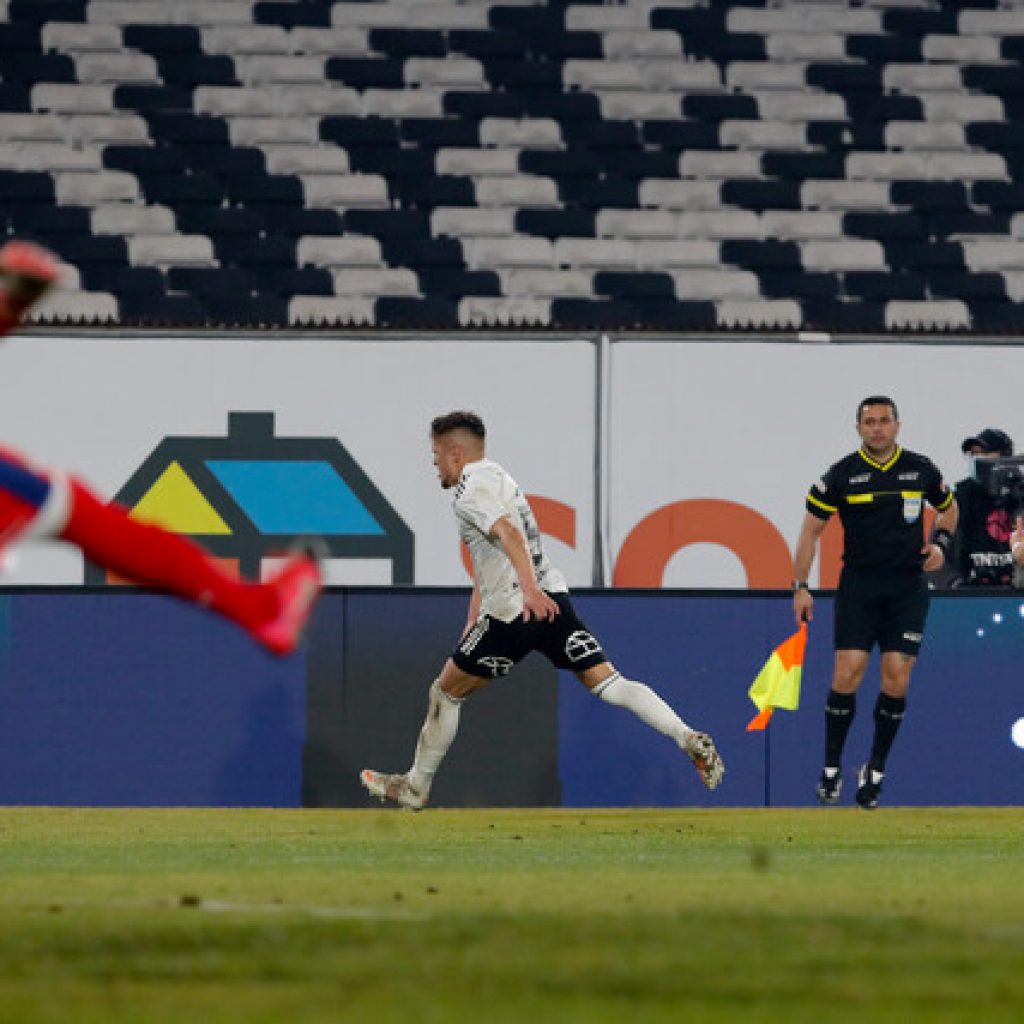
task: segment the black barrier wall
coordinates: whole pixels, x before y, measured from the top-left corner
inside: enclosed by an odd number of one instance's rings
[[[367,801],[357,778],[364,766],[395,772],[408,768],[426,709],[428,688],[454,645],[466,618],[466,593],[416,591],[396,600],[396,593],[326,594],[311,629],[308,668],[308,734],[303,760],[303,803],[308,806],[361,806]],[[532,658],[511,678],[497,681],[466,704],[454,755],[439,777],[430,801],[436,806],[537,806],[561,804],[558,764],[558,680],[556,671],[540,658]]]

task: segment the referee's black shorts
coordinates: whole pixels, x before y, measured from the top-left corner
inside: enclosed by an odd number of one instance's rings
[[[877,642],[881,652],[895,651],[915,657],[920,650],[929,606],[929,592],[926,579],[922,573],[873,572],[843,568],[835,600],[835,650],[871,650]]]
[[[484,678],[494,678],[508,674],[514,666],[532,651],[539,651],[558,668],[578,672],[602,663],[607,659],[599,643],[579,617],[567,593],[548,593],[559,607],[559,615],[552,620],[532,619],[526,623],[521,615],[508,623],[487,615],[481,616],[460,640],[451,657],[456,666],[469,674]]]

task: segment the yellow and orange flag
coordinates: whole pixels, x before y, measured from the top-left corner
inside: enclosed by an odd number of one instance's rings
[[[775,707],[796,711],[799,703],[800,688],[807,637],[807,627],[805,621],[797,631],[774,650],[748,691],[749,695],[759,712],[747,725],[747,731],[765,730]]]

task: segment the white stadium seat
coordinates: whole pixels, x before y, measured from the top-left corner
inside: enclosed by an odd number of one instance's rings
[[[798,302],[791,299],[740,299],[728,298],[716,302],[716,316],[719,327],[728,328],[779,329],[795,329],[801,327],[803,320],[803,313]]]
[[[336,297],[295,295],[289,299],[288,310],[289,323],[296,326],[306,323],[349,323],[355,325],[372,325],[375,320],[375,299],[367,297]]]
[[[184,267],[217,267],[218,262],[214,254],[211,239],[205,235],[163,234],[141,234],[128,237],[129,262],[135,266]]]
[[[114,202],[126,202],[137,203],[142,200],[138,179],[126,172],[101,170],[88,171],[58,171],[53,175],[57,200],[60,205],[91,206]]]
[[[299,238],[297,246],[296,262],[299,266],[340,267],[378,267],[382,265],[380,242],[376,238],[360,235],[324,236],[314,236],[309,235]]]
[[[970,313],[965,303],[958,300],[902,300],[887,302],[885,310],[885,326],[890,329],[942,329],[969,328],[971,324]]]
[[[54,319],[97,321],[116,321],[119,317],[119,309],[116,297],[110,293],[82,291],[63,288],[58,288],[49,293],[28,313],[27,320],[31,323]]]
[[[490,207],[437,207],[432,210],[430,216],[431,234],[436,237],[448,236],[457,238],[474,236],[493,237],[514,234],[515,210],[510,208]]]
[[[91,223],[94,234],[127,236],[139,234],[164,235],[174,234],[176,230],[175,218],[172,210],[163,206],[120,203],[98,206],[91,210]]]
[[[373,268],[349,267],[333,271],[334,288],[335,294],[343,296],[402,296],[417,297],[421,295],[418,279],[414,272],[406,268]]]
[[[506,295],[514,297],[571,298],[593,298],[592,272],[585,270],[546,270],[517,269],[502,274],[503,290]]]
[[[513,327],[517,325],[537,324],[546,325],[551,322],[551,303],[549,299],[534,296],[528,297],[494,297],[468,296],[459,300],[459,323],[464,326],[502,326]]]

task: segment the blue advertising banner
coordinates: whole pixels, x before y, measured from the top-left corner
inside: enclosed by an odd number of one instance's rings
[[[191,806],[366,806],[357,775],[361,766],[404,771],[411,759],[430,684],[464,626],[467,592],[455,589],[349,588],[328,592],[315,614],[306,650],[282,662],[266,655],[237,630],[198,609],[144,592],[18,591],[0,595],[0,802],[7,804]],[[755,709],[746,691],[771,652],[794,628],[787,594],[611,590],[576,593],[578,609],[624,676],[651,684],[691,725],[713,732],[727,764],[724,785],[709,795],[675,745],[624,711],[591,696],[571,675],[556,672],[537,654],[465,705],[460,729],[431,794],[434,806],[812,806],[823,750],[823,704],[831,679],[831,598],[821,594],[809,632],[800,708],[776,713],[766,733],[745,732]],[[909,696],[908,711],[890,758],[883,796],[885,805],[1024,804],[1024,598],[1011,592],[936,596]],[[876,656],[860,692],[846,757],[844,803],[852,803],[853,774],[869,749],[878,681]]]
[[[137,593],[17,593],[0,599],[0,804],[129,806],[298,806],[301,792],[301,754],[305,733],[305,665],[302,657],[278,661],[258,649],[241,632],[199,609],[163,597]]]
[[[813,805],[824,752],[824,701],[832,680],[832,599],[819,595],[809,633],[799,710],[776,712],[766,733],[746,733],[745,725],[756,711],[746,691],[773,649],[795,629],[788,595],[687,594],[676,592],[625,593],[610,591],[577,595],[577,606],[623,674],[652,684],[690,724],[712,732],[727,764],[725,783],[713,794],[704,794],[692,773],[678,766],[673,746],[643,726],[592,699],[571,678],[563,679],[560,702],[559,761],[566,806],[716,806]],[[1024,800],[1024,598],[1013,591],[998,595],[947,594],[933,598],[923,650],[914,671],[905,718],[888,763],[883,802],[889,805],[1021,804]],[[844,803],[852,803],[855,770],[867,759],[873,728],[873,710],[879,687],[876,652],[858,694],[857,714],[846,746]]]

